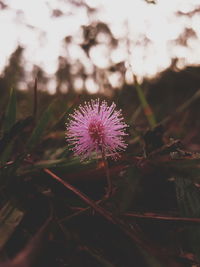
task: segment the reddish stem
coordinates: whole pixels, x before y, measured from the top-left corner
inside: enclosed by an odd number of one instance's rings
[[[162,214],[152,213],[139,213],[132,212],[128,213],[122,214],[127,217],[142,218],[156,219],[161,220],[178,221],[191,222],[195,222],[200,223],[200,218],[194,218],[182,217],[170,216]]]
[[[103,162],[106,175],[108,187],[107,190],[105,197],[108,198],[112,195],[113,188],[112,183],[112,182],[111,178],[108,164],[105,154],[104,150],[102,148],[102,158]]]
[[[45,167],[44,171],[48,174],[54,179],[56,180],[63,185],[68,189],[74,193],[86,203],[90,206],[99,214],[115,225],[116,225],[128,236],[141,247],[150,253],[151,253],[156,256],[161,256],[162,252],[157,248],[155,248],[145,240],[140,236],[136,230],[137,229],[132,228],[130,229],[123,221],[116,217],[115,217],[108,211],[102,207],[101,207],[87,196],[79,190],[72,185],[67,182],[63,180],[51,171]]]

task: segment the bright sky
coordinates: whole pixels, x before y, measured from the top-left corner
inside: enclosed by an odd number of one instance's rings
[[[173,57],[177,57],[181,59],[179,63],[181,68],[185,64],[200,64],[200,17],[198,13],[192,17],[181,16],[179,17],[175,16],[177,11],[186,12],[192,11],[195,7],[200,6],[200,0],[157,0],[157,4],[148,4],[143,0],[85,0],[86,3],[92,7],[99,7],[100,9],[96,17],[109,25],[115,37],[121,39],[119,48],[111,54],[112,60],[118,62],[127,58],[127,47],[123,37],[129,37],[131,41],[131,56],[130,60],[134,73],[140,77],[147,76],[152,76],[169,66]],[[92,18],[88,18],[85,8],[75,8],[64,0],[36,0],[32,1],[22,0],[6,0],[5,3],[11,8],[0,11],[0,34],[1,38],[0,47],[1,54],[0,59],[0,73],[8,60],[9,56],[15,49],[18,43],[26,47],[24,56],[26,63],[27,70],[31,70],[34,63],[40,66],[51,76],[56,71],[58,62],[57,59],[60,54],[67,55],[62,42],[63,38],[68,35],[76,36],[77,44],[72,45],[68,52],[72,60],[81,59],[90,69],[90,64],[84,54],[78,46],[81,25],[87,25]],[[91,51],[90,55],[94,63],[101,68],[107,67],[108,62],[108,56],[109,50],[103,43]],[[184,30],[184,28],[191,28],[197,33],[197,38],[190,38],[188,42],[188,47],[174,45],[172,41],[176,39]],[[51,17],[51,9],[59,9],[65,12],[73,15],[54,18]],[[150,41],[146,47],[140,44],[144,41],[145,34]],[[127,33],[127,21],[129,30]],[[52,92],[54,90],[52,82]]]

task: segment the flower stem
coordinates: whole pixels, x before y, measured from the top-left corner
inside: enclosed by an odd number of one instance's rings
[[[108,162],[106,158],[104,150],[102,148],[102,158],[103,162],[106,175],[108,187],[107,190],[106,195],[105,197],[107,198],[111,196],[112,195],[113,187],[111,178],[109,169]]]

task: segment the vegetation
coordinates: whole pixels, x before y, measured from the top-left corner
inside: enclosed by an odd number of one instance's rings
[[[177,68],[178,59],[173,59],[170,67],[152,79],[145,79],[141,84],[132,73],[133,81],[128,83],[125,77],[128,71],[126,62],[113,63],[106,69],[100,69],[93,63],[93,73],[88,73],[82,62],[73,62],[69,55],[59,58],[58,68],[55,74],[56,86],[56,93],[52,95],[47,92],[49,79],[42,68],[35,66],[29,76],[30,80],[23,65],[23,48],[19,46],[10,58],[0,77],[0,232],[0,267],[62,267],[66,266],[75,267],[129,267],[158,266],[175,267],[200,266],[200,140],[199,136],[200,126],[199,116],[200,96],[200,66],[188,66],[181,70]],[[78,106],[86,101],[97,98],[108,101],[108,107],[114,101],[117,106],[117,110],[121,109],[125,122],[129,126],[125,138],[128,145],[126,151],[122,152],[117,160],[101,157],[82,161],[74,156],[66,141],[66,122],[68,117]],[[90,49],[95,47],[99,42],[98,33],[108,36],[110,50],[119,45],[108,26],[102,22],[92,23],[88,26],[82,26],[83,39],[79,46],[83,49],[86,56],[90,60]],[[87,91],[86,81],[89,77],[99,85],[99,92],[92,95]],[[114,73],[121,77],[115,88],[110,81],[108,76]],[[82,80],[83,88],[78,92],[74,82],[78,79]],[[67,36],[63,41],[67,48],[72,41],[73,36]],[[106,195],[109,178],[112,182],[112,192]],[[55,9],[52,14],[57,17],[64,15]],[[89,15],[95,14],[95,10],[86,6]],[[83,1],[71,1],[73,5],[84,5]],[[182,43],[187,43],[188,35],[181,36]],[[156,1],[146,1],[154,5]],[[62,90],[67,83],[67,90]]]
[[[199,263],[199,225],[200,219],[199,208],[200,204],[199,191],[199,166],[200,156],[198,152],[198,119],[195,113],[198,109],[199,95],[198,85],[192,81],[187,84],[195,89],[191,92],[183,89],[182,95],[175,90],[170,94],[169,89],[163,105],[158,99],[161,88],[157,89],[159,83],[163,86],[163,79],[174,80],[174,84],[178,83],[182,74],[167,70],[157,82],[151,81],[147,86],[155,88],[149,91],[148,101],[143,92],[144,87],[140,86],[140,96],[146,101],[136,102],[135,114],[131,114],[130,93],[135,100],[137,96],[135,88],[127,86],[114,98],[122,108],[126,121],[129,125],[128,148],[116,162],[108,158],[109,171],[114,185],[114,193],[108,198],[104,199],[106,183],[106,174],[103,161],[95,159],[83,162],[73,156],[67,146],[65,139],[65,123],[68,115],[80,103],[89,96],[75,97],[73,102],[65,104],[62,97],[58,94],[57,99],[46,96],[50,104],[42,111],[40,99],[45,98],[37,89],[37,79],[33,89],[32,106],[29,110],[30,114],[22,114],[21,100],[25,97],[14,89],[11,89],[2,113],[0,153],[1,212],[0,210],[1,225],[0,230],[1,262],[5,262],[5,266],[153,266],[191,266]],[[152,105],[151,110],[155,110],[154,119],[164,122],[154,126],[148,118],[149,114],[145,109],[150,100]],[[168,97],[174,96],[174,103],[180,104],[168,110],[165,104],[169,101]],[[186,68],[184,75],[194,72],[197,68]]]

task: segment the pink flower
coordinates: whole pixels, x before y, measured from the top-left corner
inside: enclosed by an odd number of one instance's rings
[[[91,158],[94,152],[97,155],[102,155],[102,152],[106,157],[111,156],[115,158],[118,156],[118,152],[126,149],[127,145],[124,141],[123,137],[126,135],[125,130],[128,126],[123,122],[123,118],[121,112],[115,110],[116,105],[113,102],[111,106],[108,106],[106,101],[101,102],[97,99],[79,106],[70,117],[69,121],[67,124],[67,131],[66,136],[67,140],[72,147],[73,152],[77,156],[79,156],[83,159]]]

